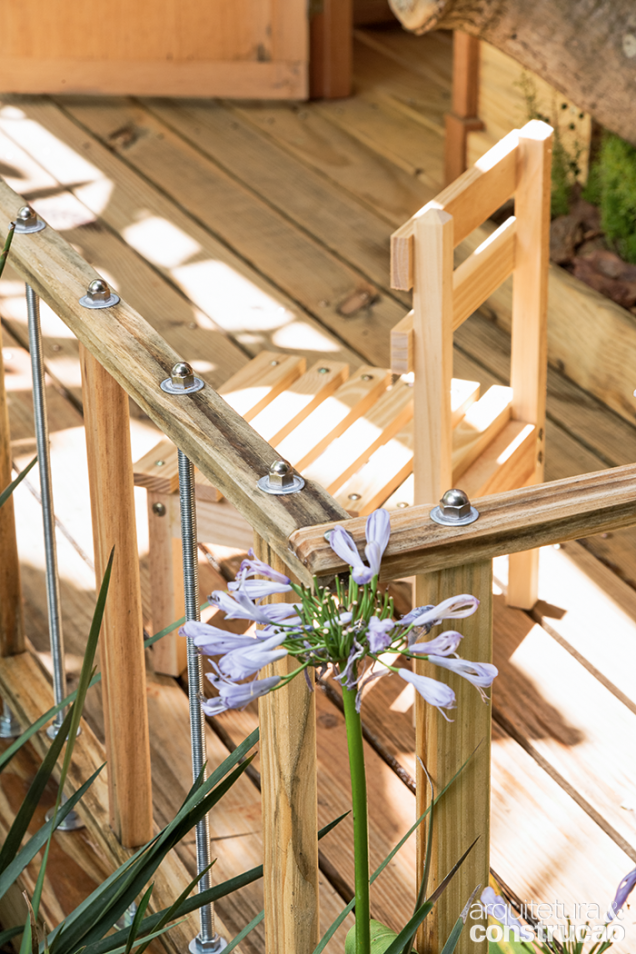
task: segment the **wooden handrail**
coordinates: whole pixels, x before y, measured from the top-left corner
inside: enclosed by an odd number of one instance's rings
[[[472,501],[480,513],[479,520],[467,526],[453,528],[441,527],[428,517],[433,504],[416,506],[391,513],[391,537],[383,560],[381,578],[387,580],[461,565],[620,528],[636,524],[636,463],[510,491]],[[325,534],[335,526],[326,524],[297,530],[290,538],[290,547],[309,572],[321,576],[340,572],[345,568],[325,539]],[[365,518],[351,518],[344,525],[363,552]]]
[[[257,488],[257,480],[265,474],[278,455],[210,386],[192,395],[173,396],[161,391],[160,384],[180,357],[138,312],[124,301],[106,310],[89,310],[78,304],[89,283],[100,276],[52,227],[37,233],[15,235],[11,252],[11,264],[74,333],[78,339],[168,437],[183,450],[204,475],[221,491],[301,580],[308,581],[306,571],[286,545],[289,537],[297,528],[347,518],[347,514],[319,484],[309,481],[299,494],[269,497]],[[0,180],[0,237],[5,238],[7,227],[25,201]]]

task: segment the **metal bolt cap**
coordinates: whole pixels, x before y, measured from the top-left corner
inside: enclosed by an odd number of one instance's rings
[[[102,279],[96,279],[89,284],[87,291],[87,296],[93,301],[107,301],[111,295],[111,291],[107,283]]]
[[[460,526],[469,524],[475,521],[479,515],[478,511],[472,506],[468,497],[463,490],[455,488],[445,492],[440,501],[440,505],[431,511],[430,516],[433,521],[439,524],[449,526]]]
[[[292,485],[294,477],[291,467],[289,463],[281,459],[273,462],[269,469],[269,481],[271,486],[276,487],[287,487]]]
[[[161,389],[171,394],[188,394],[196,392],[204,388],[205,382],[201,379],[195,376],[192,366],[188,363],[184,361],[178,361],[173,366],[170,373],[170,377],[163,380],[160,385]]]
[[[186,362],[177,362],[173,367],[170,374],[171,381],[174,388],[184,389],[192,387],[195,378],[193,370],[190,364]]]
[[[39,231],[45,228],[45,224],[43,220],[39,218],[37,214],[30,205],[26,205],[20,208],[16,216],[15,231],[19,233],[31,233]]]
[[[87,308],[94,309],[101,309],[110,307],[118,303],[120,299],[110,288],[108,284],[102,279],[95,279],[89,284],[85,295],[79,299],[80,304]]]
[[[258,484],[258,488],[270,494],[278,495],[294,493],[300,490],[304,485],[304,479],[294,474],[291,465],[286,461],[282,459],[278,459],[271,464],[267,475],[259,479]]]
[[[440,507],[443,515],[447,517],[461,518],[470,513],[471,504],[465,492],[459,489],[451,489],[445,492],[440,502]]]

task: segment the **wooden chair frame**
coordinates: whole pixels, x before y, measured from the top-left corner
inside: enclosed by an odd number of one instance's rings
[[[212,388],[182,398],[165,394],[158,385],[179,357],[126,301],[101,312],[87,311],[77,303],[97,273],[53,230],[49,228],[36,234],[14,236],[12,265],[77,336],[83,347],[85,407],[97,555],[107,553],[133,491],[129,443],[114,436],[128,434],[126,392],[253,526],[260,554],[285,566],[303,583],[345,569],[323,536],[336,523],[344,523],[362,549],[365,518],[352,518],[318,485],[310,481],[300,494],[284,497],[263,496],[256,484],[277,454]],[[475,501],[481,518],[468,527],[443,528],[428,519],[434,499],[392,514],[392,534],[381,569],[384,581],[418,573],[438,587],[449,581],[482,596],[482,607],[469,624],[481,658],[490,659],[491,559],[496,556],[636,524],[636,464],[602,472],[501,493]],[[289,687],[261,700],[261,747],[267,952],[271,954],[312,954],[318,935],[318,871],[314,700],[301,679]],[[115,559],[122,562],[112,578],[110,599],[118,608],[103,632],[102,657],[106,678],[106,744],[120,755],[108,763],[109,789],[98,780],[81,803],[86,826],[105,855],[118,865],[128,854],[121,844],[140,844],[153,832],[149,802],[150,778],[142,639],[120,638],[124,613],[136,613],[140,602],[138,574],[127,572],[125,563],[134,546],[131,520],[124,524],[131,532]],[[469,844],[476,825],[486,835],[463,867],[457,889],[442,896],[433,930],[440,938],[449,931],[468,895],[456,907],[457,896],[488,876],[488,807],[489,765],[481,751],[453,788],[453,800],[439,816],[434,878],[442,867],[441,848],[448,854]],[[50,706],[51,686],[32,655],[15,639],[14,612],[0,616],[0,692],[21,720],[31,722]],[[476,208],[464,217],[464,234],[517,187],[517,165],[545,169],[545,139],[528,137],[528,147],[518,142],[492,176],[484,170]],[[461,763],[490,729],[490,710],[474,693],[458,700],[461,717],[452,728],[453,757]],[[426,744],[418,734],[418,750],[438,780],[450,770],[448,738],[432,716],[428,716]],[[74,791],[103,760],[103,750],[86,725],[68,779]],[[174,887],[190,880],[180,861],[169,857],[156,881],[152,905],[161,908],[173,902]],[[12,220],[24,200],[0,182],[0,223]],[[16,567],[0,576],[0,604],[19,606]],[[0,551],[17,562],[13,521],[0,524]],[[182,949],[188,938],[177,927],[166,942],[171,950]],[[443,259],[449,259],[448,225],[438,217]],[[3,472],[8,473],[10,448],[8,432],[0,444]],[[103,455],[113,445],[118,463],[117,481]],[[125,694],[117,692],[118,679],[133,668]],[[33,741],[42,756],[49,742],[41,732]],[[101,413],[106,390],[111,402],[108,421]],[[420,793],[427,788],[418,777]]]

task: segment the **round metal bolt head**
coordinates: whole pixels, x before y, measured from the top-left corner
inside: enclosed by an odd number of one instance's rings
[[[446,492],[441,499],[440,504],[440,509],[444,517],[459,519],[465,517],[470,513],[471,507],[470,501],[464,491],[457,489],[451,489]]]
[[[37,214],[28,204],[19,209],[16,218],[21,225],[26,226],[35,225],[37,222]]]
[[[373,380],[373,376],[369,374],[364,374],[363,376],[362,374],[361,380],[366,382],[367,381]]]
[[[283,460],[278,460],[273,462],[269,469],[269,486],[281,488],[291,486],[294,481],[294,476],[290,464]]]
[[[318,369],[318,373],[321,374],[325,374],[329,373],[330,369],[326,367],[321,367]]]
[[[177,362],[173,367],[170,374],[171,382],[174,388],[186,389],[192,387],[195,382],[194,372],[191,366],[186,362]]]
[[[111,291],[107,283],[102,279],[96,279],[90,283],[87,289],[87,298],[93,302],[101,302],[108,301],[111,296]]]
[[[155,502],[152,506],[152,512],[156,515],[161,517],[165,516],[166,512],[166,508],[164,504],[160,502]]]
[[[352,493],[348,495],[348,499],[353,500],[351,501],[356,501],[360,499],[361,495],[357,493]]]

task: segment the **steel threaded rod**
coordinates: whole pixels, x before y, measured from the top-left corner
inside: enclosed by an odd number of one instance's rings
[[[186,621],[199,620],[198,568],[196,526],[196,509],[194,489],[194,468],[187,456],[179,449],[178,461],[185,613]],[[192,639],[187,637],[188,682],[193,780],[198,777],[206,762],[205,739],[205,722],[201,702],[203,688],[201,658]],[[200,933],[190,944],[191,954],[211,954],[224,948],[227,944],[215,931],[213,906],[209,904],[200,908]],[[196,826],[197,871],[200,872],[210,864],[210,845],[209,822],[207,815]],[[210,888],[209,872],[199,882],[199,893]]]
[[[52,659],[54,695],[57,704],[66,696],[66,684],[57,559],[51,475],[48,425],[46,411],[39,305],[39,298],[30,285],[26,283],[26,296],[28,315],[28,327],[32,374],[34,418],[41,491],[41,502],[44,532],[46,575],[46,585],[50,643]],[[56,716],[48,734],[53,738],[65,718],[65,711],[61,710]]]

